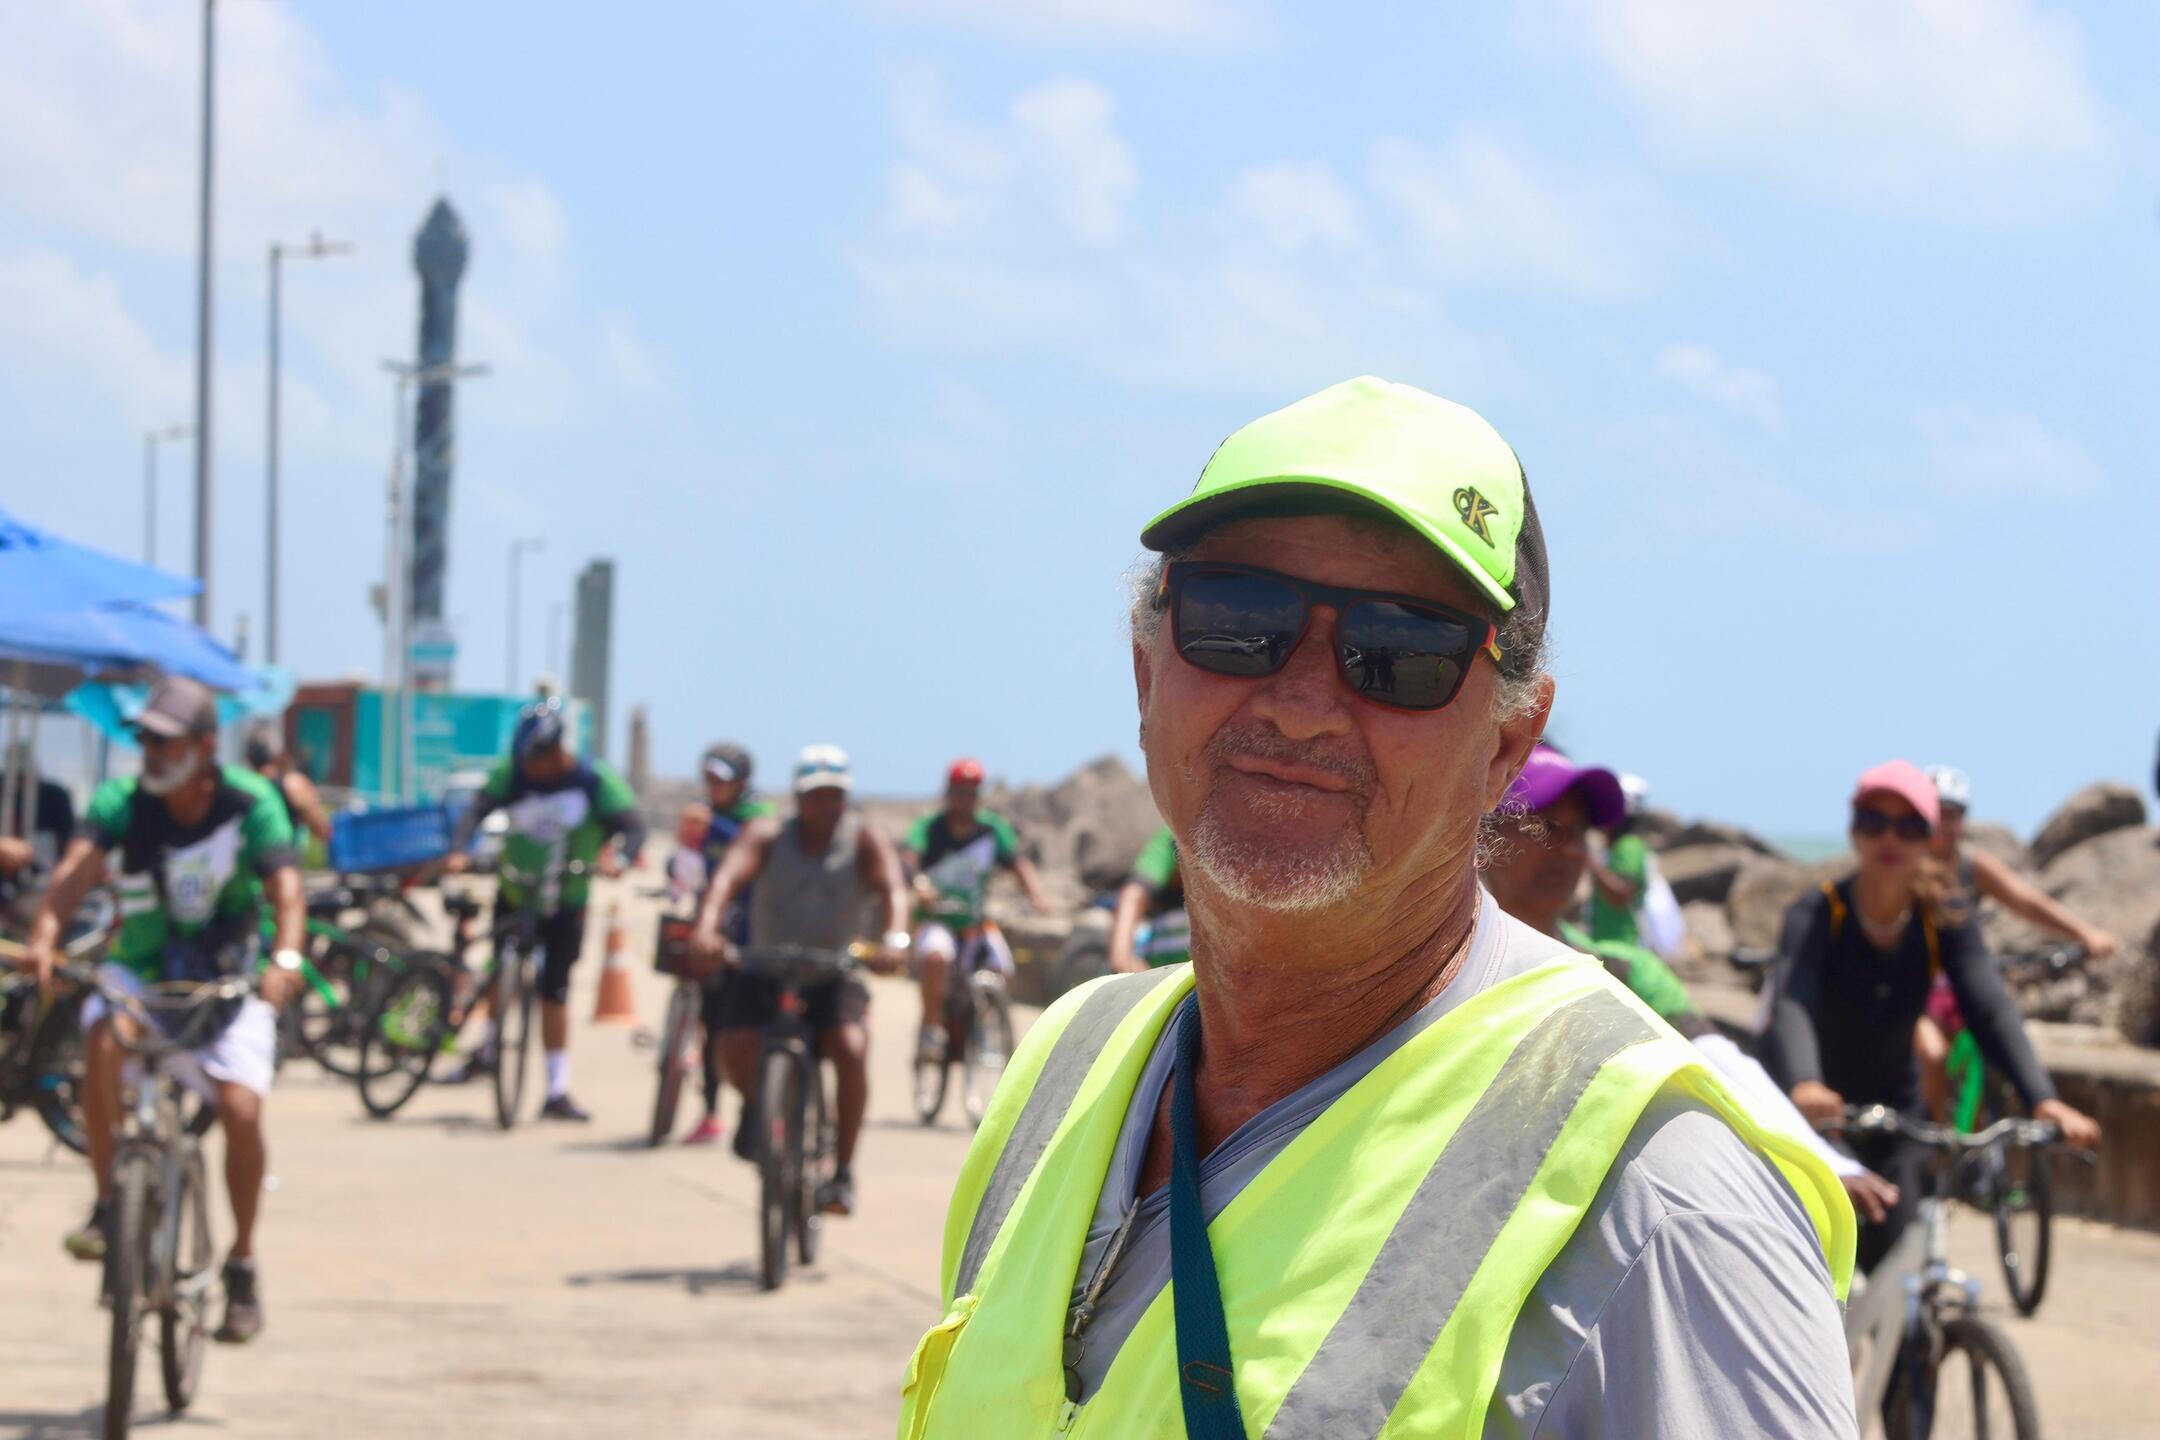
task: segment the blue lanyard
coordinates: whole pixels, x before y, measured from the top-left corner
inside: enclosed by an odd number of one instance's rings
[[[1171,1111],[1173,1150],[1170,1207],[1172,1279],[1182,1406],[1188,1440],[1245,1440],[1246,1432],[1235,1393],[1233,1363],[1218,1278],[1201,1203],[1194,1076],[1200,1055],[1200,1017],[1197,997],[1185,1006],[1178,1017]]]

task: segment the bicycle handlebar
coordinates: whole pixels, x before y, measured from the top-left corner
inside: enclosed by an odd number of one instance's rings
[[[1911,1120],[1884,1105],[1847,1106],[1844,1120],[1823,1126],[1827,1130],[1842,1130],[1848,1134],[1901,1136],[1935,1149],[1952,1152],[1978,1151],[2006,1143],[2042,1148],[2062,1143],[2061,1127],[2054,1122],[2012,1117],[2001,1119],[1979,1131],[1968,1134],[1953,1127]]]
[[[743,973],[759,975],[787,984],[808,985],[842,976],[856,969],[860,960],[875,952],[875,947],[857,941],[845,950],[832,950],[795,946],[744,946],[737,950],[737,965]]]
[[[62,945],[60,952],[65,959],[72,961],[104,945],[110,937],[104,929],[94,929]],[[0,939],[0,960],[17,961],[27,959],[29,952],[28,947],[16,941]]]
[[[141,995],[106,979],[97,969],[71,964],[57,972],[73,982],[96,990],[116,1012],[123,1012],[139,1023],[133,1036],[116,1029],[113,1033],[124,1050],[153,1058],[191,1048],[184,1033],[178,1038],[166,1034],[156,1012],[182,1019],[206,1005],[243,998],[255,990],[255,977],[243,975],[205,982],[157,982]]]

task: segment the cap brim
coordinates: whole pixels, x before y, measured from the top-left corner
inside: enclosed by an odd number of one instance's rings
[[[1246,511],[1283,501],[1309,500],[1338,501],[1347,496],[1391,515],[1440,550],[1488,598],[1503,612],[1511,611],[1517,603],[1509,590],[1466,554],[1454,537],[1435,529],[1393,500],[1364,486],[1327,477],[1285,476],[1251,479],[1180,502],[1157,516],[1140,534],[1145,548],[1160,552],[1186,541],[1203,529]]]
[[[852,777],[840,777],[825,775],[798,780],[794,788],[794,794],[803,795],[822,789],[835,789],[845,792],[852,792]]]
[[[1602,829],[1617,825],[1625,819],[1627,810],[1625,793],[1615,773],[1600,767],[1590,767],[1579,771],[1567,789],[1577,792],[1583,797],[1592,825]]]
[[[161,739],[172,739],[185,738],[195,732],[188,724],[173,717],[159,713],[147,713],[136,718],[131,725],[132,730],[138,734]]]
[[[722,761],[710,760],[704,764],[704,773],[707,778],[727,782],[731,782],[741,777],[736,770]]]

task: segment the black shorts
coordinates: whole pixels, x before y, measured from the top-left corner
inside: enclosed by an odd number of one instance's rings
[[[729,1008],[729,975],[724,972],[701,986],[700,1020],[705,1032],[710,1035],[727,1028]]]
[[[777,1015],[780,985],[765,976],[732,971],[727,976],[718,1029],[761,1029]],[[804,990],[806,1024],[818,1032],[846,1023],[859,1023],[866,1018],[870,1000],[868,988],[858,975],[848,974]]]
[[[587,919],[586,907],[565,907],[551,916],[541,917],[538,927],[538,936],[543,958],[538,993],[542,1000],[558,1005],[567,1003],[570,973],[580,955]],[[515,911],[506,911],[498,900],[490,925],[507,919]]]

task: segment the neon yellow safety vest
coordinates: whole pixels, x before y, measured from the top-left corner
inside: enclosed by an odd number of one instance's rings
[[[1391,1055],[1322,1112],[1210,1224],[1243,1417],[1252,1437],[1474,1437],[1480,1432],[1514,1320],[1544,1270],[1572,1234],[1650,1099],[1674,1083],[1714,1110],[1784,1175],[1812,1218],[1842,1301],[1854,1262],[1854,1216],[1841,1185],[1801,1138],[1761,1125],[1682,1040],[1593,961],[1571,956],[1502,982],[1462,1003]],[[1190,965],[1100,979],[1059,1001],[1032,1028],[1001,1082],[960,1175],[947,1223],[941,1281],[947,1315],[922,1340],[905,1374],[901,1440],[1069,1436],[1119,1440],[1183,1434],[1169,1287],[1144,1311],[1094,1394],[1078,1407],[1066,1400],[1063,1333],[1083,1244],[1130,1100],[1163,1027],[1193,984]]]

